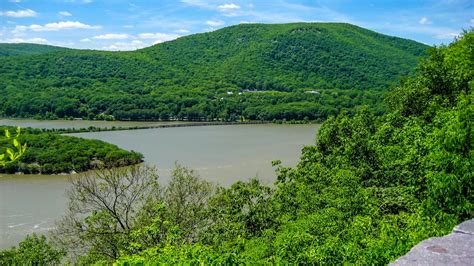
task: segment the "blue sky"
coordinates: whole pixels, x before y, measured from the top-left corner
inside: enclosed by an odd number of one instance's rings
[[[266,0],[262,1],[256,0],[151,0],[147,1],[103,0],[0,0],[0,42],[28,42],[49,44],[77,48],[109,50],[131,50],[174,39],[180,36],[215,30],[224,27],[241,23],[282,23],[303,21],[308,22],[347,22],[386,34],[411,39],[431,45],[437,45],[450,42],[463,30],[474,26],[474,0],[409,1],[405,0],[398,1],[366,0],[353,1],[347,0]]]

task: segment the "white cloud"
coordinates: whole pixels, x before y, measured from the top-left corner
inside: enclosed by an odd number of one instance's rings
[[[0,15],[3,16],[19,18],[28,17],[36,17],[37,15],[38,14],[34,11],[30,9],[23,9],[25,10],[12,11],[0,12]]]
[[[474,18],[472,19],[470,19],[470,24],[473,25],[474,25]]]
[[[123,34],[107,33],[109,34],[104,34],[95,36],[93,37],[94,39],[111,40],[124,39],[128,39],[130,36],[127,34]]]
[[[17,25],[14,30],[11,31],[11,33],[15,35],[19,35],[21,34],[29,28],[26,26],[19,25],[19,26]]]
[[[181,36],[177,34],[158,33],[140,33],[142,34],[138,34],[138,38],[143,39],[151,39],[155,40],[154,43],[154,44],[173,40]]]
[[[15,3],[19,3],[22,1],[20,0],[10,0],[10,2]]]
[[[424,25],[428,25],[433,23],[426,17],[423,17],[419,20],[419,24]]]
[[[65,11],[61,11],[60,10],[59,15],[65,17],[71,16],[73,15],[69,12]]]
[[[49,23],[43,25],[33,24],[29,26],[16,26],[12,33],[16,33],[28,30],[37,31],[37,32],[44,31],[57,31],[61,30],[82,29],[99,29],[102,27],[101,26],[85,24],[77,21],[63,21],[59,22]]]
[[[206,21],[206,23],[208,26],[215,27],[221,26],[225,24],[225,22],[221,21],[216,21],[208,20],[210,21]]]
[[[30,43],[45,44],[49,43],[48,40],[47,40],[43,38],[31,38],[27,39],[19,38],[11,38],[13,39],[9,39],[5,40],[5,42],[10,43]]]
[[[227,3],[225,4],[220,5],[219,4],[218,9],[224,11],[229,10],[240,9],[240,6],[233,3]]]
[[[135,50],[146,46],[148,45],[139,40],[134,40],[130,42],[116,42],[107,46],[102,47],[102,49],[109,50],[118,51]]]
[[[191,32],[189,30],[185,29],[179,29],[174,31],[177,33],[185,34]]]
[[[134,26],[132,25],[125,25],[122,27],[127,28],[134,28]]]
[[[455,28],[445,27],[439,27],[431,25],[406,24],[398,23],[382,23],[384,24],[371,25],[370,27],[374,29],[374,30],[389,31],[420,34],[427,35],[433,38],[441,40],[451,40],[460,34],[460,30]]]
[[[112,42],[100,48],[106,50],[119,51],[134,50],[145,47],[155,44],[173,40],[181,36],[173,33],[142,33],[135,35],[123,34],[109,33],[95,36],[91,38],[80,39],[80,42],[85,43],[89,43],[93,42],[93,39],[100,40],[123,40],[130,39],[130,41],[120,41]]]
[[[203,8],[212,8],[212,7],[207,1],[201,0],[181,0],[181,2],[186,4],[189,5],[195,6]]]
[[[445,32],[447,33],[442,33],[435,35],[434,34],[434,38],[442,40],[453,40],[454,38],[459,36],[459,33],[453,32]]]

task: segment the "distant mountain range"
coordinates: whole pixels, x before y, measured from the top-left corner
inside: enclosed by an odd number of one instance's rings
[[[71,49],[51,46],[30,44],[0,44],[0,114],[4,116],[54,118],[75,117],[142,120],[147,119],[169,119],[174,118],[194,120],[213,119],[323,119],[344,109],[352,110],[356,105],[367,104],[381,111],[380,98],[389,87],[397,84],[400,77],[409,75],[421,57],[425,55],[428,46],[414,41],[385,35],[345,23],[293,23],[289,24],[242,24],[221,29],[213,32],[190,35],[176,40],[129,52],[115,52]]]

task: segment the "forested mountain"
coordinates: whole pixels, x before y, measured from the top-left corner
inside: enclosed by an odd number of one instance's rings
[[[172,118],[193,120],[212,119],[236,120],[240,118],[269,120],[274,119],[323,119],[344,109],[351,110],[356,105],[367,104],[380,113],[383,108],[379,102],[387,88],[397,83],[399,77],[408,75],[428,47],[413,41],[379,34],[350,24],[332,23],[296,23],[279,25],[245,24],[230,27],[212,32],[192,35],[132,52],[109,52],[72,49],[34,55],[0,57],[0,114],[4,116],[54,118],[80,117],[92,119],[168,119]]]
[[[24,43],[13,44],[7,43],[0,43],[0,57],[3,56],[30,55],[47,53],[59,51],[70,50],[67,48],[59,47],[55,46]]]

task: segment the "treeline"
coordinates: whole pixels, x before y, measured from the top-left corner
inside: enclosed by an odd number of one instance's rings
[[[27,144],[27,150],[20,160],[0,168],[0,173],[15,173],[19,172],[27,174],[54,174],[86,171],[91,169],[117,167],[131,165],[139,163],[143,161],[143,155],[136,152],[123,150],[116,146],[102,141],[85,139],[81,138],[50,133],[46,133],[38,129],[23,129],[23,133],[18,138],[19,142]],[[12,144],[4,140],[0,140],[0,154]],[[0,127],[2,133],[6,127]]]
[[[54,52],[59,51],[69,50],[66,48],[47,45],[41,45],[26,43],[0,43],[0,57],[3,56],[32,55],[39,54]]]
[[[5,117],[40,118],[46,119],[71,118],[122,120],[219,120],[223,121],[256,120],[323,120],[344,110],[354,111],[355,106],[367,105],[377,112],[383,112],[381,100],[390,86],[396,85],[398,78],[409,75],[419,59],[426,54],[427,46],[413,41],[383,35],[348,24],[332,23],[296,23],[294,24],[270,25],[253,24],[233,26],[213,32],[193,35],[133,52],[86,51],[70,49],[27,55],[0,57],[0,115]],[[0,45],[0,53],[13,48]]]
[[[8,117],[16,116],[25,118],[32,117],[39,119],[45,119],[72,118],[79,117],[91,120],[151,120],[224,121],[262,120],[266,121],[277,120],[301,120],[305,119],[321,121],[344,110],[353,112],[355,107],[367,103],[376,113],[383,113],[385,108],[382,102],[384,91],[329,90],[316,93],[294,92],[269,92],[265,91],[251,92],[239,92],[239,90],[231,90],[232,94],[225,92],[218,93],[210,99],[205,94],[198,91],[190,92],[168,92],[154,96],[144,95],[107,95],[102,92],[90,92],[86,90],[79,90],[73,93],[79,93],[87,104],[87,108],[79,101],[64,100],[75,96],[65,91],[49,91],[47,96],[36,98],[34,94],[23,93],[20,98],[15,98],[3,114]],[[52,102],[49,98],[55,96],[56,100]]]
[[[147,167],[122,168],[91,173],[74,180],[69,195],[70,207],[66,216],[59,222],[50,242],[34,236],[26,239],[18,249],[11,249],[0,253],[0,264],[29,262],[47,253],[51,259],[43,259],[40,263],[59,263],[66,250],[70,256],[63,259],[80,264],[144,264],[360,264],[364,265],[387,264],[407,252],[421,240],[450,232],[455,224],[474,217],[474,148],[474,94],[474,62],[473,58],[474,32],[470,30],[452,44],[431,50],[429,58],[419,65],[417,75],[406,80],[387,97],[388,112],[380,117],[367,108],[359,108],[353,116],[343,113],[326,121],[320,129],[315,145],[304,148],[298,165],[294,168],[283,167],[276,161],[278,180],[273,188],[262,185],[259,181],[238,182],[228,188],[217,187],[200,179],[193,171],[179,166],[173,171],[170,183],[164,187],[160,186],[155,169]],[[83,210],[90,210],[85,218]]]

